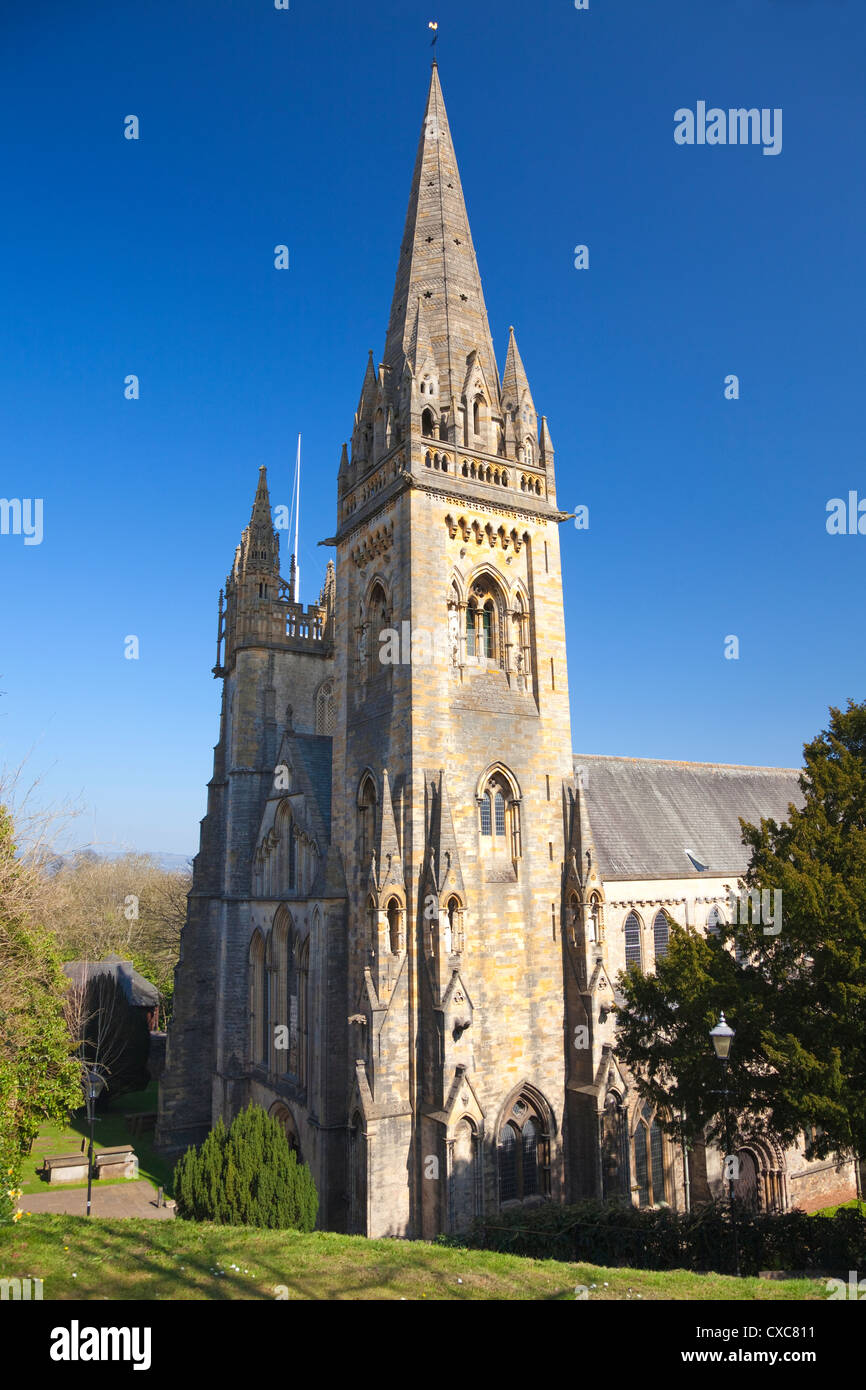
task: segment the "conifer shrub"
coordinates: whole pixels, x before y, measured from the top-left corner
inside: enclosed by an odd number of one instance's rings
[[[175,1166],[174,1189],[178,1217],[229,1225],[245,1225],[312,1232],[318,1211],[318,1195],[308,1166],[298,1161],[279,1122],[253,1103],[240,1113],[227,1129],[221,1118],[199,1148],[190,1147]]]

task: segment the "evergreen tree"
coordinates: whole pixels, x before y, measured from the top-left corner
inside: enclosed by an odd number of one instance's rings
[[[721,1138],[718,1066],[707,1035],[723,1010],[736,1033],[727,1077],[740,1138],[765,1127],[786,1145],[806,1135],[808,1156],[822,1157],[831,1152],[866,1155],[866,704],[849,703],[845,712],[831,707],[829,727],[803,748],[805,766],[799,781],[804,804],[790,807],[786,823],[764,820],[756,827],[741,821],[744,843],[752,849],[746,887],[782,894],[781,931],[755,920],[723,925],[718,938],[703,939],[695,930],[672,926],[668,955],[657,963],[655,976],[645,977],[634,967],[621,977],[626,1003],[620,1011],[619,1053],[636,1075],[639,1092],[667,1111],[664,1127],[696,1137],[709,1124],[711,1137]]]
[[[175,1167],[174,1188],[178,1214],[188,1219],[213,1221],[219,1224],[244,1225],[310,1231],[315,1227],[319,1199],[308,1166],[299,1163],[279,1122],[253,1103],[226,1128],[221,1118],[198,1149],[189,1148]]]

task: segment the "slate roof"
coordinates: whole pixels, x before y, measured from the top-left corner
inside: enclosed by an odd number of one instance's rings
[[[74,961],[65,963],[62,968],[67,977],[80,984],[85,977],[90,978],[96,975],[105,974],[114,975],[123,989],[128,1002],[135,1007],[154,1008],[159,1004],[159,993],[156,987],[135,969],[132,962],[128,960],[124,961],[119,955],[112,953],[103,960],[94,962]]]
[[[330,837],[331,817],[332,745],[332,737],[325,735],[300,734],[293,732],[288,736],[291,740],[291,747],[301,765],[297,770],[306,774],[316,805],[325,827],[328,838]]]
[[[743,874],[751,857],[741,842],[740,817],[755,825],[763,818],[787,821],[789,804],[803,805],[797,770],[590,755],[574,756],[575,773],[582,769],[582,781],[598,861],[603,879],[680,878]]]

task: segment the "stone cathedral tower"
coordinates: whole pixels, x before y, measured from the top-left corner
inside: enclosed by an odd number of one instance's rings
[[[415,167],[382,361],[369,358],[351,436],[339,463],[335,555],[318,602],[305,608],[281,573],[264,469],[221,603],[215,675],[223,680],[222,720],[181,947],[156,1140],[177,1152],[252,1100],[277,1115],[316,1179],[322,1226],[373,1235],[432,1236],[514,1203],[585,1196],[677,1205],[721,1190],[719,1155],[678,1152],[615,1058],[617,972],[633,963],[649,971],[666,948],[671,919],[717,933],[731,887],[746,868],[737,817],[782,819],[799,792],[793,771],[572,755],[557,507],[552,443],[544,416],[539,418],[512,329],[500,381],[448,120],[434,63]],[[755,1200],[782,1207],[830,1181],[758,1135],[741,1160]]]
[[[337,536],[336,689],[332,834],[347,875],[351,1069],[350,1130],[366,1148],[366,1182],[349,1196],[355,1228],[431,1235],[470,1215],[492,1196],[497,1176],[490,1155],[505,1110],[518,1106],[515,1136],[534,1124],[538,1141],[526,1158],[541,1167],[540,1188],[560,1189],[564,1061],[560,913],[563,849],[562,783],[573,778],[559,545],[552,444],[544,418],[540,422],[512,330],[500,382],[470,228],[437,70],[434,66],[415,167],[382,363],[368,363],[353,431],[351,456],[340,468]],[[514,1182],[520,1185],[523,1154],[515,1151]]]

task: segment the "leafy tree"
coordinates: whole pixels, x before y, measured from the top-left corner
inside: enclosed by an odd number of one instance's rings
[[[226,1224],[312,1231],[318,1211],[318,1197],[308,1165],[299,1163],[279,1122],[253,1103],[226,1128],[221,1118],[199,1148],[189,1148],[175,1167],[174,1189],[179,1217]]]
[[[829,727],[803,748],[805,765],[799,781],[804,804],[792,807],[782,826],[769,819],[754,827],[741,820],[744,843],[752,849],[745,882],[749,889],[782,892],[781,931],[767,933],[765,922],[723,923],[718,938],[703,939],[696,931],[672,925],[668,955],[657,963],[655,976],[645,977],[634,967],[621,978],[626,1003],[620,1011],[619,1053],[635,1074],[639,1092],[667,1111],[664,1127],[694,1138],[708,1125],[711,1139],[722,1138],[719,1068],[707,1037],[721,1010],[737,1031],[729,1067],[730,1104],[742,1138],[764,1127],[787,1145],[806,1134],[808,1156],[822,1157],[831,1152],[866,1154],[866,704],[849,703],[845,712],[831,707]]]
[[[0,1066],[0,1172],[2,1176],[0,1216],[12,1200],[8,1195],[20,1175],[21,1161],[45,1119],[64,1121],[69,1110],[82,1103],[78,1065],[71,1054],[71,1044],[64,1017],[63,1003],[67,985],[51,933],[28,916],[28,867],[16,857],[11,815],[0,805]]]

